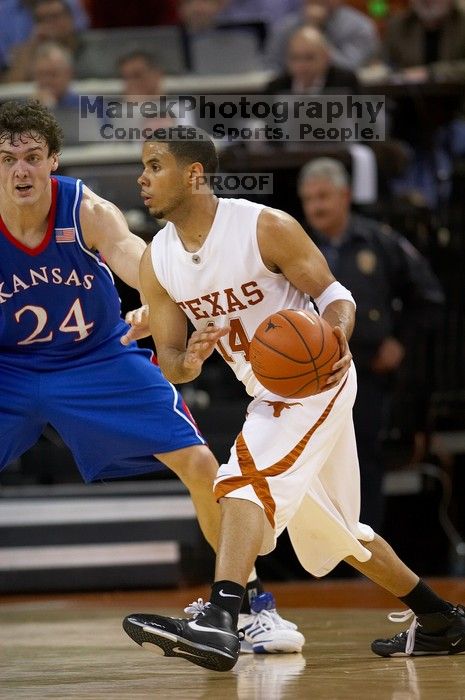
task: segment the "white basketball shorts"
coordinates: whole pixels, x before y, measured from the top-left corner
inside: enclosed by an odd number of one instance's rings
[[[372,555],[360,542],[373,540],[375,534],[370,527],[359,522],[360,506],[360,474],[352,415],[352,409],[356,394],[356,372],[353,364],[342,382],[331,390],[303,399],[284,399],[263,389],[251,403],[242,431],[234,443],[228,463],[220,466],[215,483],[215,495],[218,500],[223,497],[246,499],[254,502],[265,511],[265,530],[260,554],[266,554],[274,549],[277,537],[287,526],[293,546],[302,565],[315,576],[323,576],[349,555],[366,562]]]

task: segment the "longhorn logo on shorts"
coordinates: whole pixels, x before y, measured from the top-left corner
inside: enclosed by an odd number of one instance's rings
[[[300,402],[287,403],[282,401],[265,401],[266,404],[273,407],[273,417],[280,417],[282,412],[284,409],[288,410],[293,406],[300,405],[300,406],[304,405]]]

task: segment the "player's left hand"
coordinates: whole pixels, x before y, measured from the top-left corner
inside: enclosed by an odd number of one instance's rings
[[[352,359],[352,355],[350,351],[347,339],[345,334],[341,327],[335,326],[333,330],[339,342],[340,354],[340,358],[333,366],[331,375],[328,377],[324,391],[335,387],[342,379],[346,374],[350,366]]]
[[[149,317],[149,305],[144,305],[136,309],[128,312],[125,317],[125,322],[130,326],[127,332],[120,338],[120,342],[124,345],[127,345],[133,341],[135,341],[150,336]]]

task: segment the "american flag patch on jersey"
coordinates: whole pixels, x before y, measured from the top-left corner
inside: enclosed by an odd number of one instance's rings
[[[57,243],[66,243],[75,242],[76,238],[76,233],[75,228],[72,227],[68,228],[55,228],[55,239]]]

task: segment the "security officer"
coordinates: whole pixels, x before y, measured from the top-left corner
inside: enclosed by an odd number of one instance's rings
[[[357,303],[357,320],[350,344],[358,375],[358,393],[354,411],[354,420],[360,460],[362,501],[361,519],[380,531],[382,525],[384,506],[382,490],[383,469],[380,436],[387,425],[389,401],[396,370],[400,367],[405,354],[407,338],[414,328],[433,328],[439,323],[444,299],[440,284],[425,258],[403,237],[377,221],[351,213],[350,206],[351,199],[348,175],[341,163],[333,158],[318,158],[307,163],[299,174],[298,189],[309,233],[326,258],[332,272],[339,281],[350,289]]]

